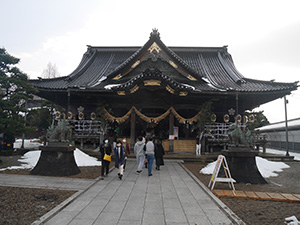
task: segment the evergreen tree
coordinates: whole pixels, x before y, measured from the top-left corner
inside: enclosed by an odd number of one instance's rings
[[[20,135],[27,130],[25,125],[24,116],[26,112],[26,102],[32,95],[36,90],[28,81],[27,75],[19,70],[15,65],[19,63],[20,60],[8,54],[4,48],[0,48],[0,133],[7,139],[11,139],[17,135]]]

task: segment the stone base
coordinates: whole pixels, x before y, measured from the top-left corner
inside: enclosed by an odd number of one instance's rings
[[[50,146],[52,145],[48,145],[46,146],[41,146],[40,149],[42,150],[41,155],[38,162],[34,168],[30,173],[32,175],[56,176],[69,176],[77,174],[81,172],[76,163],[74,156],[74,150],[75,148],[71,146],[61,145],[63,146],[56,145]]]
[[[222,151],[223,154],[226,158],[230,171],[232,178],[233,178],[239,183],[264,184],[268,183],[267,182],[262,176],[257,167],[255,158],[258,154],[258,152],[247,148],[238,147],[234,147],[227,150]]]

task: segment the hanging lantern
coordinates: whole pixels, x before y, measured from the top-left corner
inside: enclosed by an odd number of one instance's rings
[[[90,116],[91,120],[95,120],[96,119],[96,115],[93,111]]]
[[[83,120],[84,118],[84,113],[83,112],[79,112],[78,116],[79,120]]]
[[[61,117],[61,112],[59,111],[57,111],[55,115],[56,120],[57,119],[60,119]]]
[[[70,110],[67,115],[69,116],[67,117],[69,120],[73,119],[73,114]]]
[[[217,118],[216,114],[212,114],[211,117],[211,121],[214,122],[215,122]]]
[[[235,118],[236,122],[241,123],[242,119],[242,117],[239,113]]]
[[[252,113],[249,117],[249,122],[252,123],[254,122],[255,118],[255,117]]]
[[[225,114],[223,118],[225,123],[228,123],[230,119],[230,116],[227,114]]]
[[[245,114],[243,117],[243,122],[245,125],[248,121],[248,118]]]

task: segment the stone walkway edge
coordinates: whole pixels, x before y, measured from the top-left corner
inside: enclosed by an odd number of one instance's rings
[[[196,184],[201,187],[206,194],[211,198],[228,217],[232,222],[232,224],[242,224],[240,225],[246,224],[232,211],[218,198],[191,172],[185,167],[183,161],[181,160],[169,160],[175,162],[176,161],[190,177],[194,180]],[[85,193],[90,189],[96,184],[99,182],[99,178],[95,178],[93,183],[88,186],[85,190],[80,190],[50,211],[34,222],[31,224],[37,225],[44,224],[46,223],[58,214],[65,208],[69,205],[73,203],[79,197]],[[112,167],[109,172],[111,172],[116,168]]]

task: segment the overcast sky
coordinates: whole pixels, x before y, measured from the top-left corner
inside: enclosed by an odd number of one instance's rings
[[[294,82],[300,80],[300,0],[254,0],[250,1],[214,0],[154,0],[150,1],[138,0],[9,0],[0,0],[1,10],[0,19],[1,23],[0,46],[5,48],[12,55],[22,60],[18,67],[32,79],[41,76],[48,63],[55,64],[61,76],[65,76],[69,74],[76,68],[87,49],[86,45],[99,46],[141,46],[146,43],[153,28],[158,28],[162,41],[168,46],[184,46],[217,47],[228,45],[228,51],[232,56],[238,70],[247,78],[266,80],[274,79],[279,82]],[[270,122],[284,121],[284,102],[282,98],[262,106],[256,110],[263,110]],[[300,92],[299,90],[286,97],[289,101],[288,108],[288,119],[300,118]]]

